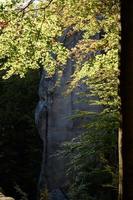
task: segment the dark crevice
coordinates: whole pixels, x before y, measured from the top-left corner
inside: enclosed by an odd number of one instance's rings
[[[46,123],[45,136],[45,166],[47,164],[48,158],[48,107],[46,107]]]

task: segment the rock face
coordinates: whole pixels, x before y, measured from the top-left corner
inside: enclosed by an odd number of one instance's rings
[[[2,193],[0,191],[0,200],[16,200],[11,197],[7,197]]]
[[[79,121],[69,119],[76,109],[99,111],[99,108],[92,108],[82,103],[76,103],[79,97],[78,98],[77,92],[82,92],[86,90],[85,86],[82,85],[75,89],[70,95],[64,96],[63,93],[65,91],[71,76],[74,70],[74,61],[70,59],[67,63],[62,74],[55,74],[55,76],[51,78],[47,77],[43,71],[41,77],[39,88],[39,101],[35,113],[35,119],[37,128],[41,138],[43,141],[43,149],[44,147],[43,153],[42,164],[39,182],[39,190],[43,190],[46,185],[51,193],[51,200],[65,200],[66,198],[61,191],[67,184],[67,179],[65,176],[65,167],[66,163],[65,159],[57,159],[57,157],[53,156],[56,151],[59,150],[61,144],[66,141],[69,141],[77,136],[82,133],[79,127]],[[60,39],[64,44],[67,48],[71,48],[75,46],[78,40],[82,39],[82,33],[76,33],[72,36],[68,37],[64,36]],[[60,81],[58,85],[57,82],[58,79],[60,75]],[[67,35],[67,30],[65,34]]]

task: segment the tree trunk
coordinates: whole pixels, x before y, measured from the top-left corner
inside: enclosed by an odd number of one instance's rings
[[[121,74],[120,78],[121,82],[120,86],[122,103],[122,113],[123,123],[122,127],[123,137],[122,141],[123,145],[122,149],[123,157],[123,200],[133,200],[133,2],[132,0],[130,1],[122,1],[122,5],[121,3],[122,8],[121,12],[122,22],[122,39],[121,66]]]
[[[123,186],[123,165],[122,150],[122,130],[123,129],[119,128],[118,133],[118,150],[119,164],[119,179],[118,194],[118,200],[122,200]]]

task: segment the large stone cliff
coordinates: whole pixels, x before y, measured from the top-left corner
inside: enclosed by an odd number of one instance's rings
[[[48,77],[44,71],[42,71],[41,76],[39,87],[39,101],[35,113],[35,119],[37,128],[41,138],[43,142],[43,154],[41,170],[39,182],[39,190],[42,190],[47,186],[50,192],[55,194],[58,193],[57,198],[51,197],[51,199],[63,200],[63,197],[59,197],[60,192],[64,190],[64,189],[68,183],[65,173],[66,160],[62,158],[63,159],[58,159],[54,155],[57,150],[59,150],[61,144],[66,141],[69,141],[77,136],[82,132],[79,126],[79,121],[70,119],[75,110],[86,110],[90,109],[94,111],[98,111],[96,107],[92,108],[86,104],[80,103],[76,103],[79,98],[76,92],[85,92],[86,89],[84,85],[79,86],[70,94],[66,96],[63,95],[64,91],[66,91],[67,86],[70,81],[72,75],[74,71],[74,61],[71,59],[69,59],[62,73],[62,74],[57,73],[53,78]],[[75,46],[78,41],[82,38],[82,33],[75,33],[68,38],[67,34],[68,29],[61,38],[61,42],[63,42],[65,46],[69,49]],[[60,75],[60,83],[58,80]],[[64,199],[66,198],[64,195]]]

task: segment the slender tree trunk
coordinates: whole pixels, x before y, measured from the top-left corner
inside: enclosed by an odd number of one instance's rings
[[[122,200],[123,188],[123,165],[122,150],[122,130],[123,129],[119,128],[118,133],[118,150],[119,164],[119,179],[118,194],[118,200]]]

